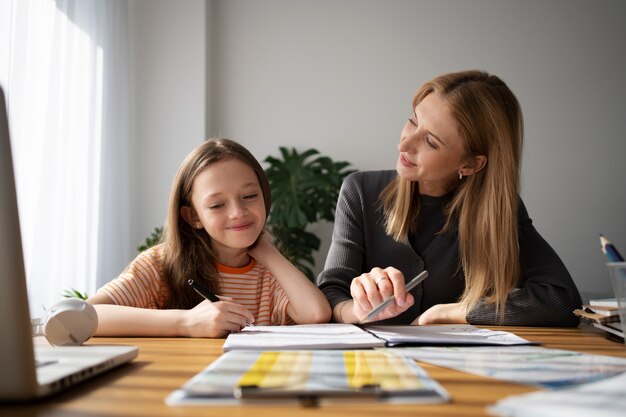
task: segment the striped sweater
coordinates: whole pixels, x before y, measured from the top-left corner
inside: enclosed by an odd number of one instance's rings
[[[236,302],[247,308],[254,316],[256,325],[275,325],[294,324],[293,320],[287,315],[287,308],[289,301],[279,283],[263,265],[252,259],[248,265],[235,268],[217,263],[219,295],[230,297]],[[166,282],[163,278],[164,260],[164,245],[157,245],[138,255],[124,271],[115,279],[103,286],[100,290],[110,297],[115,304],[134,307],[156,309],[160,306],[165,305],[171,295]]]

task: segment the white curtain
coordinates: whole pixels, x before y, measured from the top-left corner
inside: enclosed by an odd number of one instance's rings
[[[91,294],[103,283],[115,276],[132,251],[128,237],[129,223],[131,146],[129,60],[126,0],[0,0],[1,47],[0,80],[7,94],[14,160],[31,314],[39,317],[45,308],[60,300],[63,290],[72,288]]]

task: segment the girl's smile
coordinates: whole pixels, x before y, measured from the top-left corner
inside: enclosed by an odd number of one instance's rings
[[[257,176],[252,168],[238,159],[229,159],[211,165],[196,176],[192,189],[192,225],[195,221],[210,235],[212,248],[215,252],[216,259],[223,263],[227,259],[230,265],[234,258],[241,258],[241,262],[247,262],[247,250],[257,239],[261,233],[265,224],[266,214],[263,194]]]

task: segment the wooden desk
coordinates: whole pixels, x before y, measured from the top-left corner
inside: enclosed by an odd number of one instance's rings
[[[310,409],[293,406],[233,407],[185,406],[169,407],[164,402],[165,397],[178,388],[220,355],[223,340],[168,338],[95,338],[90,343],[102,344],[133,344],[140,348],[139,356],[132,363],[95,378],[56,396],[40,401],[22,405],[0,406],[0,416],[57,416],[61,417],[96,416],[216,416],[224,417],[337,416],[373,417],[382,415],[386,417],[405,416],[486,416],[485,407],[509,395],[530,392],[537,388],[488,379],[426,364],[421,364],[427,372],[447,389],[453,400],[448,404],[418,405],[357,404]],[[582,352],[626,357],[626,349],[624,345],[605,339],[599,331],[588,326],[574,329],[505,327],[501,329],[510,331],[530,340],[543,342],[544,347],[574,350]]]

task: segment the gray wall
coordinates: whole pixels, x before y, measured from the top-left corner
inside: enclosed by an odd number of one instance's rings
[[[135,199],[133,203],[133,250],[128,255],[128,263],[137,254],[134,249],[152,232],[155,227],[164,223],[170,187],[178,166],[187,154],[205,138],[207,112],[206,87],[208,70],[206,65],[207,43],[206,33],[207,23],[207,2],[203,0],[187,0],[183,2],[167,0],[129,0],[129,21],[132,53],[134,112],[134,135],[136,139],[132,182]],[[114,277],[98,277],[105,282]],[[120,272],[126,265],[119,265]]]
[[[195,84],[205,94],[207,111],[200,130],[208,136],[222,135],[241,141],[260,159],[277,152],[278,146],[313,147],[334,158],[348,160],[358,169],[388,169],[394,166],[400,129],[409,113],[412,95],[421,83],[443,72],[474,68],[487,70],[501,76],[518,96],[525,114],[526,128],[522,195],[537,228],[567,264],[584,297],[609,295],[610,285],[597,237],[602,231],[626,253],[626,164],[622,163],[626,150],[626,47],[626,2],[567,0],[550,1],[480,0],[378,1],[368,0],[308,1],[286,0],[208,0],[204,23],[195,16],[188,16],[195,25],[206,24],[206,38],[199,41],[187,22],[179,18],[161,26],[142,18],[144,31],[154,31],[159,37],[174,32],[178,43],[161,47],[146,59],[172,63],[179,79],[168,79],[168,73],[153,73],[153,83],[170,86],[158,95],[173,112],[166,117],[154,107],[152,94],[139,95],[137,108],[147,105],[138,123],[161,126],[170,133],[166,137],[155,127],[139,134],[142,148],[150,148],[149,161],[143,160],[144,173],[139,178],[141,213],[138,240],[165,217],[165,203],[173,171],[183,157],[200,140],[197,129],[190,132],[188,112],[201,104],[196,97],[191,103],[178,90],[192,91]],[[206,48],[206,79],[198,75],[197,58],[179,60],[179,47]],[[198,9],[197,2],[176,2],[175,13],[193,15]],[[318,259],[324,260],[331,225],[321,225],[314,228],[326,238]],[[148,72],[158,71],[140,57],[138,65]],[[155,3],[135,0],[144,9],[153,8]],[[169,7],[162,0],[157,7]]]

